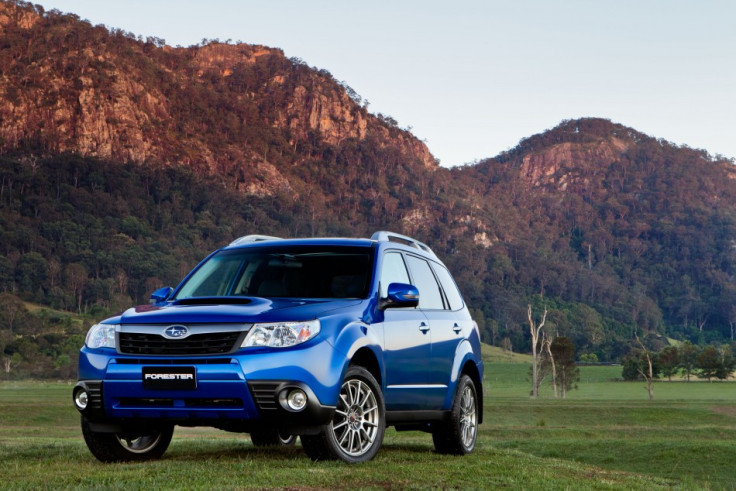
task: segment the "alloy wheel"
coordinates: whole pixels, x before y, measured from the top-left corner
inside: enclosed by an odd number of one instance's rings
[[[469,386],[465,386],[461,397],[460,406],[461,412],[460,423],[461,437],[463,445],[468,448],[472,447],[474,441],[477,428],[477,419],[475,397],[472,388]]]
[[[332,425],[332,429],[336,442],[346,454],[355,457],[360,456],[369,450],[374,442],[378,433],[379,423],[379,413],[377,399],[370,387],[360,379],[352,379],[345,382],[342,387],[338,404]]]

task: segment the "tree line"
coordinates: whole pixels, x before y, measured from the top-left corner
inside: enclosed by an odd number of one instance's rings
[[[710,381],[715,380],[728,380],[736,370],[736,357],[734,357],[735,344],[721,344],[701,346],[686,341],[678,345],[667,346],[650,355],[652,366],[652,378],[666,377],[670,382],[673,377],[682,376],[689,382],[693,376]],[[645,350],[639,349],[626,356],[623,362],[622,378],[628,381],[646,379],[647,354]]]

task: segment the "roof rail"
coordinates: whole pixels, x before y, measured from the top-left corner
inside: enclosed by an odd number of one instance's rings
[[[242,245],[242,244],[274,240],[283,240],[279,237],[270,236],[262,235],[248,235],[239,238],[230,243],[229,246]]]
[[[388,231],[376,231],[372,236],[370,240],[400,243],[406,245],[425,251],[435,257],[437,257],[429,246],[417,240],[407,236]]]

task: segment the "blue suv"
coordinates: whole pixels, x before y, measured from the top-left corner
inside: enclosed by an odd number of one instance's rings
[[[135,307],[91,327],[79,357],[79,380],[73,390],[73,402],[81,414],[82,435],[93,456],[104,462],[146,460],[161,457],[171,441],[174,426],[210,426],[229,431],[249,433],[254,445],[290,445],[300,436],[304,450],[313,460],[338,459],[351,463],[371,460],[381,446],[386,426],[430,432],[437,452],[462,455],[474,450],[482,409],[483,364],[481,360],[479,332],[448,270],[426,244],[392,232],[377,232],[369,239],[283,239],[261,236],[245,236],[207,256],[175,289],[167,287],[153,293],[151,305]]]

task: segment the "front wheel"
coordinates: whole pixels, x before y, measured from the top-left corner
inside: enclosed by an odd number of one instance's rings
[[[478,417],[478,402],[476,388],[471,378],[466,375],[462,375],[458,383],[449,420],[437,426],[432,432],[435,449],[438,453],[460,455],[471,453],[474,449],[477,437]]]
[[[103,462],[144,461],[160,458],[166,451],[171,441],[173,434],[173,425],[162,425],[156,428],[143,431],[131,431],[119,433],[96,432],[92,430],[90,424],[82,415],[81,424],[84,439],[91,453],[99,460]]]
[[[380,387],[370,372],[360,366],[352,366],[348,369],[342,386],[333,420],[316,435],[301,435],[301,441],[306,453],[314,460],[326,460],[339,459],[349,463],[365,462],[373,458],[381,446],[385,429],[385,407]]]

